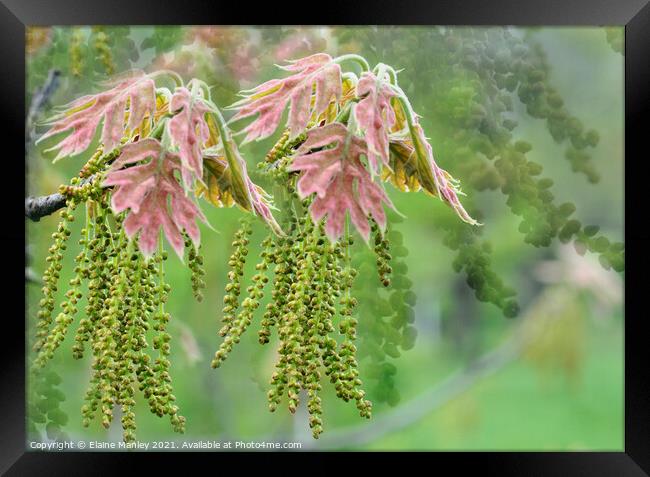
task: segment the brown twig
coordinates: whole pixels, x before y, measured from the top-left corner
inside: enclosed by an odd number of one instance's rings
[[[46,196],[32,197],[27,197],[25,200],[25,217],[33,221],[37,222],[43,217],[51,214],[66,206],[66,197],[59,193],[55,193]],[[80,186],[92,181],[96,175],[91,175],[81,181],[78,185]]]

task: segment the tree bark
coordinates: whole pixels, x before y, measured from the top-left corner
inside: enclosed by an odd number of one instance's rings
[[[25,217],[37,222],[43,217],[51,214],[66,206],[66,197],[59,193],[55,193],[47,196],[35,197],[27,197],[25,200]]]

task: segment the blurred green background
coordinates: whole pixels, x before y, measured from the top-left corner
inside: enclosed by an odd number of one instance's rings
[[[237,91],[282,74],[272,65],[320,51],[336,54],[355,52],[404,70],[398,76],[421,119],[441,165],[461,181],[475,211],[480,209],[484,237],[492,244],[492,268],[516,291],[521,310],[517,318],[507,320],[496,306],[476,301],[463,276],[451,269],[455,253],[443,244],[439,221],[452,215],[445,205],[423,194],[404,194],[387,185],[392,200],[406,219],[396,225],[410,254],[404,259],[417,297],[415,325],[418,331],[416,346],[392,361],[398,369],[394,379],[400,396],[390,404],[373,399],[372,382],[362,375],[374,404],[372,420],[360,420],[353,405],[337,400],[329,383],[323,387],[324,433],[317,442],[312,439],[303,407],[293,416],[283,408],[268,413],[265,394],[276,356],[273,346],[259,346],[255,329],[249,330],[226,363],[215,372],[209,363],[220,341],[218,330],[231,241],[243,211],[202,207],[216,232],[201,227],[207,286],[203,303],[193,300],[189,272],[172,253],[166,269],[171,285],[172,378],[181,413],[188,419],[185,436],[173,434],[167,420],[152,416],[141,398],[137,410],[138,440],[246,440],[300,441],[306,449],[455,450],[623,450],[623,276],[602,268],[589,252],[581,258],[571,246],[554,241],[550,247],[537,248],[525,243],[518,229],[520,219],[512,214],[499,190],[474,191],[447,152],[447,126],[439,119],[454,114],[453,106],[435,99],[460,84],[441,73],[465,66],[442,64],[448,44],[441,41],[445,28],[341,28],[84,27],[36,28],[27,31],[27,104],[31,104],[53,68],[61,72],[52,93],[34,113],[34,124],[50,116],[53,107],[98,89],[101,81],[129,68],[176,70],[187,80],[197,76],[212,86],[217,104],[226,106],[235,100]],[[612,242],[623,239],[623,83],[622,28],[556,28],[500,29],[546,52],[550,82],[572,115],[601,134],[599,144],[589,152],[602,180],[593,185],[564,159],[565,145],[554,141],[543,120],[531,117],[515,95],[510,118],[517,122],[511,137],[527,141],[534,147],[527,157],[543,165],[545,175],[554,179],[553,192],[559,202],[570,201],[577,206],[576,216],[586,224],[597,224]],[[72,359],[70,333],[51,365],[63,378],[60,388],[66,396],[61,408],[70,416],[65,430],[73,439],[122,440],[118,418],[108,431],[95,421],[88,430],[81,426],[80,408],[89,376],[89,356],[79,362]],[[37,125],[28,140],[27,174],[29,195],[50,194],[79,171],[87,155],[51,164],[51,156],[32,144],[44,128]],[[27,225],[29,274],[41,276],[57,215]],[[273,143],[272,139],[241,148],[251,170]],[[28,320],[35,320],[41,288],[36,282],[27,282]],[[75,239],[67,252],[60,284],[70,279],[77,247]],[[255,220],[251,257],[267,231]],[[454,29],[458,36],[483,34],[490,29]],[[360,276],[358,288],[377,278]],[[73,240],[82,225],[73,223]],[[376,293],[387,297],[377,284]]]

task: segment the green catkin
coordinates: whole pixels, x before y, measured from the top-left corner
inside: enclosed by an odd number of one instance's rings
[[[104,155],[102,147],[99,147],[93,155],[81,169],[78,176],[83,179],[91,177],[93,174],[102,173],[106,170],[107,166],[115,160],[121,154],[121,147],[117,147],[108,153]],[[122,142],[124,142],[123,138]]]
[[[55,319],[55,325],[46,338],[45,344],[36,358],[35,362],[36,366],[42,367],[53,355],[64,339],[68,329],[72,322],[77,311],[77,304],[82,295],[80,290],[81,278],[85,270],[85,252],[84,248],[75,258],[76,265],[75,270],[75,277],[69,281],[69,288],[65,295],[66,298],[61,305],[62,311]]]
[[[83,256],[83,262],[77,266],[79,271],[77,272],[80,279],[84,280],[90,278],[91,270],[90,263],[94,263],[94,261],[97,257],[94,247],[96,241],[92,236],[91,228],[93,227],[89,217],[89,209],[91,205],[87,202],[86,207],[86,226],[81,230],[82,237],[78,243],[84,247]],[[85,343],[89,340],[92,329],[92,323],[90,317],[91,306],[87,305],[85,309],[86,316],[80,320],[75,337],[75,342],[72,349],[74,359],[82,359],[85,349]],[[89,286],[87,297],[89,305],[91,300],[95,299],[94,292]]]
[[[174,431],[184,433],[185,418],[179,414],[179,408],[175,403],[176,399],[171,385],[172,381],[169,373],[170,363],[169,359],[171,335],[165,330],[171,316],[165,310],[164,306],[167,301],[171,287],[164,282],[164,272],[163,263],[167,258],[167,253],[161,250],[155,259],[159,265],[157,272],[159,281],[156,290],[157,294],[154,304],[157,303],[158,309],[155,315],[153,328],[157,333],[153,340],[153,349],[159,349],[159,356],[155,359],[153,367],[155,386],[153,390],[154,411],[158,416],[168,415]]]
[[[73,356],[77,359],[83,358],[85,343],[88,342],[98,323],[104,306],[104,302],[108,297],[110,282],[109,278],[110,270],[106,252],[110,246],[109,230],[102,217],[97,220],[91,220],[86,228],[87,267],[84,270],[84,276],[88,281],[87,305],[85,309],[85,317],[80,320],[73,347]],[[87,216],[91,208],[95,214],[101,214],[102,206],[97,203],[87,204]]]
[[[351,294],[352,285],[357,274],[356,269],[352,268],[350,261],[350,247],[353,243],[352,237],[348,235],[348,239],[345,245],[345,269],[342,275],[343,279],[343,288],[340,311],[341,319],[339,326],[340,333],[345,336],[341,348],[340,354],[346,369],[342,376],[347,399],[352,398],[356,401],[356,405],[361,417],[370,418],[372,403],[364,398],[366,393],[361,389],[362,382],[359,378],[358,365],[356,358],[356,345],[355,347],[357,321],[353,316],[353,311],[357,304],[357,300]]]
[[[122,413],[121,421],[123,432],[123,440],[127,442],[135,441],[135,417],[133,411],[135,405],[133,387],[133,365],[130,352],[132,347],[131,336],[135,320],[135,304],[136,298],[134,294],[135,290],[136,268],[131,256],[131,247],[125,243],[126,238],[122,229],[119,238],[121,252],[118,260],[120,280],[123,296],[123,310],[120,315],[117,342],[117,353],[120,358],[117,366],[116,405],[120,406]]]
[[[290,224],[289,229],[290,235],[279,239],[279,246],[276,255],[276,264],[274,286],[272,296],[275,306],[271,309],[267,309],[272,315],[267,322],[263,322],[262,327],[264,334],[270,334],[270,326],[277,326],[280,345],[278,349],[279,359],[275,366],[275,370],[271,379],[271,388],[267,394],[270,412],[274,412],[280,403],[288,382],[286,378],[286,369],[285,348],[283,344],[287,337],[285,330],[282,324],[287,314],[294,275],[295,258],[294,249],[294,238],[297,228],[297,221],[293,214],[289,220]]]
[[[275,162],[284,156],[286,152],[290,136],[290,129],[286,129],[282,134],[276,143],[266,155],[265,158],[265,162],[271,164]]]
[[[261,260],[257,265],[247,297],[242,303],[240,313],[233,319],[215,359],[220,364],[251,323],[266,283],[272,283],[272,299],[264,311],[258,335],[261,344],[268,344],[273,326],[278,328],[278,357],[267,394],[270,411],[274,412],[284,399],[290,412],[294,414],[301,403],[301,393],[305,392],[309,423],[314,438],[318,438],[323,430],[321,393],[323,373],[334,385],[340,398],[346,401],[355,400],[361,416],[369,417],[371,404],[365,398],[355,356],[356,322],[352,315],[356,300],[351,295],[350,288],[356,272],[350,265],[347,247],[351,239],[347,238],[345,244],[332,244],[325,236],[322,222],[315,225],[306,213],[310,201],[298,204],[299,214],[294,206],[283,228],[287,233],[282,237],[266,237],[262,243]],[[332,335],[337,332],[334,322],[337,316],[337,301],[340,297],[339,333],[341,344]],[[274,264],[271,282],[264,273]]]
[[[110,279],[110,270],[106,250],[110,245],[109,232],[101,213],[103,208],[101,204],[95,204],[95,219],[92,226],[94,234],[88,245],[90,251],[88,255],[90,260],[90,271],[88,275],[88,304],[86,308],[86,321],[81,321],[75,338],[76,342],[73,351],[75,358],[81,358],[84,351],[84,343],[90,340],[93,357],[91,368],[92,372],[89,384],[84,398],[85,402],[81,409],[82,417],[82,423],[84,427],[88,427],[99,407],[102,396],[102,391],[100,375],[100,355],[102,347],[101,340],[100,324],[104,303],[108,298]]]
[[[291,273],[293,266],[291,251],[293,240],[293,235],[296,229],[296,222],[295,217],[291,215],[284,227],[288,232],[286,236],[277,237],[270,243],[268,253],[269,253],[268,260],[270,264],[275,264],[274,273],[273,288],[271,294],[272,300],[267,304],[258,335],[260,344],[265,344],[269,342],[272,327],[276,325],[286,304],[291,284]]]
[[[349,289],[356,273],[349,263],[348,244],[332,243],[325,236],[323,223],[314,224],[307,213],[311,200],[299,201],[295,191],[295,177],[285,169],[292,159],[293,150],[305,139],[304,134],[293,141],[288,140],[289,134],[285,132],[259,167],[285,191],[283,208],[288,211],[283,224],[284,235],[265,239],[262,243],[262,253],[241,311],[236,318],[233,313],[238,306],[239,274],[231,269],[224,299],[224,314],[226,325],[220,332],[225,338],[215,356],[213,366],[221,364],[251,322],[266,281],[272,282],[271,298],[262,315],[258,337],[260,344],[268,344],[274,326],[278,334],[278,357],[267,394],[269,409],[273,413],[284,400],[290,412],[294,414],[300,404],[301,392],[306,392],[306,405],[313,437],[317,439],[323,430],[321,393],[323,374],[327,376],[336,389],[338,397],[346,401],[355,400],[361,416],[370,417],[371,402],[365,400],[355,355],[356,321],[352,316],[356,302]],[[382,267],[387,279],[390,272],[387,244],[379,241],[378,255],[386,266]],[[241,269],[236,250],[228,265]],[[340,309],[339,321],[343,324],[338,334],[334,323],[337,317],[337,304]],[[260,273],[273,267],[272,281]],[[343,289],[348,293],[342,298]],[[345,262],[345,269],[340,265]]]
[[[277,313],[279,309],[278,302],[283,297],[279,297],[277,291],[282,286],[280,285],[282,274],[280,273],[281,267],[281,250],[284,239],[283,237],[277,238],[277,244],[273,237],[269,236],[262,243],[262,250],[261,254],[262,260],[256,267],[259,273],[266,273],[271,265],[275,264],[274,272],[273,291],[272,289],[273,298],[267,305],[262,319],[258,333],[258,340],[260,344],[268,344],[271,333],[271,329],[277,321]],[[265,275],[264,278],[266,283],[269,277]]]
[[[113,411],[117,397],[117,368],[120,357],[118,353],[119,327],[120,316],[123,312],[122,304],[124,299],[123,292],[124,278],[119,269],[119,256],[115,247],[110,246],[105,253],[109,266],[109,286],[107,296],[104,300],[103,307],[98,321],[93,348],[95,358],[94,367],[98,376],[99,398],[99,405],[102,425],[106,428],[110,426],[113,416]],[[108,231],[108,241],[112,242],[117,239],[113,233]]]
[[[132,241],[129,245],[127,255],[128,271],[131,275],[131,281],[128,290],[128,308],[122,329],[122,351],[125,358],[124,374],[122,376],[120,399],[122,414],[121,422],[123,431],[123,438],[125,442],[135,441],[135,432],[136,428],[134,407],[136,406],[134,388],[137,378],[136,369],[140,351],[147,345],[144,337],[146,321],[141,319],[143,303],[141,297],[141,258],[139,254],[135,253]]]
[[[263,250],[261,253],[261,260],[256,266],[256,272],[252,279],[252,284],[247,289],[248,296],[244,300],[241,305],[242,309],[238,315],[236,321],[236,326],[230,329],[229,335],[232,339],[234,344],[238,343],[241,336],[252,322],[253,316],[255,311],[259,306],[260,302],[264,295],[264,289],[269,280],[265,273],[273,256],[272,247],[272,237],[270,236],[263,240],[262,244]]]
[[[319,394],[322,389],[321,382],[321,375],[319,369],[322,362],[325,347],[324,338],[328,332],[334,331],[328,312],[331,301],[328,302],[328,297],[325,293],[327,288],[326,275],[327,262],[325,241],[321,235],[321,227],[312,227],[312,232],[308,245],[308,249],[311,254],[311,267],[315,279],[313,285],[308,288],[309,292],[308,302],[310,309],[309,318],[306,323],[308,332],[308,354],[307,358],[310,363],[306,380],[308,398],[307,407],[309,415],[309,424],[314,438],[318,438],[322,431],[322,402]]]
[[[206,286],[204,279],[205,271],[203,267],[203,257],[201,254],[200,245],[198,248],[194,246],[190,238],[185,234],[185,248],[187,251],[188,266],[191,272],[191,278],[193,294],[196,300],[200,303],[203,299],[203,295],[202,291]]]
[[[231,269],[228,273],[228,277],[229,281],[225,287],[224,306],[222,310],[223,315],[222,320],[224,324],[220,330],[219,335],[225,338],[220,347],[215,354],[211,364],[213,368],[218,368],[232,349],[233,344],[239,341],[239,336],[247,326],[245,319],[247,315],[239,316],[236,314],[239,307],[239,297],[241,293],[241,278],[244,273],[244,267],[248,251],[249,237],[252,233],[250,222],[247,218],[240,221],[240,227],[235,235],[235,239],[232,243],[234,250],[229,260],[228,264]],[[246,303],[250,307],[250,301]]]
[[[84,68],[83,55],[82,53],[83,31],[78,28],[73,30],[70,42],[70,73],[75,77],[81,77]]]
[[[49,254],[46,260],[49,265],[43,276],[43,297],[39,304],[38,320],[35,343],[33,347],[34,351],[40,352],[46,344],[50,335],[50,326],[52,322],[52,314],[55,307],[54,296],[58,289],[57,285],[62,265],[63,253],[67,248],[67,242],[71,232],[68,224],[74,220],[73,213],[78,203],[73,197],[66,201],[66,208],[60,212],[60,220],[56,232],[52,234],[53,243],[49,249]],[[55,327],[56,332],[50,340],[49,345],[43,354],[39,354],[40,358],[37,358],[37,363],[40,367],[51,355],[62,339],[60,335],[61,331],[68,319],[67,314],[57,316],[58,323]]]
[[[292,155],[295,149],[306,140],[306,134],[302,133],[292,140],[289,140],[290,136],[290,130],[286,129],[270,151],[266,154],[265,159],[257,164],[257,167],[279,184],[285,184],[291,177],[286,167],[292,162]]]
[[[374,238],[374,250],[376,257],[376,263],[380,281],[384,287],[388,287],[391,283],[390,278],[392,271],[390,264],[391,258],[389,241],[384,233],[383,234],[374,220],[372,226],[372,231]]]
[[[109,43],[109,39],[103,27],[98,26],[92,28],[93,36],[94,34],[93,46],[96,52],[98,60],[102,65],[107,75],[111,75],[114,74],[116,68],[111,51],[111,47]]]
[[[325,248],[326,253],[324,281],[327,284],[325,292],[328,296],[325,309],[326,313],[324,317],[328,333],[334,331],[333,321],[337,311],[335,305],[340,296],[343,289],[342,269],[339,263],[344,258],[343,249],[340,243],[332,244],[329,242]],[[337,340],[327,334],[323,341],[323,361],[326,375],[334,386],[338,397],[342,399],[346,397],[343,384],[341,380],[341,375],[343,368],[342,362],[338,352],[338,344]]]
[[[306,293],[310,285],[310,264],[306,253],[306,236],[309,232],[308,225],[312,223],[301,217],[298,221],[298,239],[293,246],[293,252],[296,258],[296,266],[295,281],[291,284],[288,304],[289,312],[283,322],[281,335],[285,336],[282,349],[285,360],[287,379],[287,386],[288,408],[291,413],[295,413],[300,402],[299,394],[305,383],[305,375],[303,367],[307,365],[306,347],[304,331],[306,331],[304,322],[309,310],[305,304]]]
[[[111,426],[116,405],[121,409],[121,422],[124,442],[131,442],[136,439],[135,410],[135,387],[143,391],[152,412],[160,416],[168,415],[174,431],[183,432],[185,420],[179,413],[169,372],[170,336],[166,329],[170,317],[163,307],[171,287],[164,280],[163,262],[167,254],[161,250],[147,261],[137,249],[135,244],[127,238],[123,228],[123,215],[113,216],[108,203],[109,195],[101,191],[101,171],[89,182],[83,185],[74,182],[64,190],[69,206],[61,215],[67,221],[71,220],[71,210],[78,201],[86,201],[86,223],[79,242],[83,250],[76,258],[75,276],[70,282],[70,288],[62,305],[62,311],[51,330],[41,323],[40,327],[43,343],[32,368],[37,369],[50,359],[71,325],[81,294],[81,282],[88,281],[86,316],[80,320],[72,349],[74,358],[82,358],[88,342],[92,352],[92,372],[81,411],[83,424],[86,428],[98,413],[105,429]],[[60,261],[61,250],[59,236],[66,237],[67,225],[61,225],[55,237],[55,259]],[[154,331],[153,348],[158,350],[158,355],[153,361],[148,352],[147,332],[151,327]],[[198,274],[199,258],[197,254],[191,258],[193,273]]]
[[[158,300],[156,293],[156,283],[155,278],[157,271],[156,262],[154,258],[150,259],[147,263],[143,263],[142,257],[138,257],[141,263],[139,281],[137,291],[140,298],[141,308],[144,312],[140,315],[141,319],[139,329],[138,327],[136,339],[140,344],[136,348],[134,357],[135,371],[140,391],[142,391],[150,406],[151,411],[155,413],[155,400],[153,390],[155,383],[154,374],[151,364],[152,361],[150,356],[145,350],[147,346],[146,333],[152,326],[148,320],[156,311],[156,307]]]

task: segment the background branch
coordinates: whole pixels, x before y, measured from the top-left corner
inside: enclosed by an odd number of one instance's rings
[[[32,142],[34,131],[35,120],[39,112],[48,102],[51,97],[59,86],[60,71],[53,69],[49,71],[48,76],[43,86],[35,91],[31,101],[26,120],[25,139],[25,147],[27,152],[29,146]]]
[[[27,175],[27,165],[29,157],[28,153],[29,148],[33,141],[35,122],[39,112],[43,109],[59,86],[61,74],[59,70],[51,69],[46,80],[42,87],[36,90],[32,96],[26,119],[25,130],[25,151],[26,155],[25,168],[26,177]],[[25,216],[34,221],[39,221],[41,217],[48,215],[65,206],[65,197],[58,193],[42,197],[27,197],[25,200]]]

